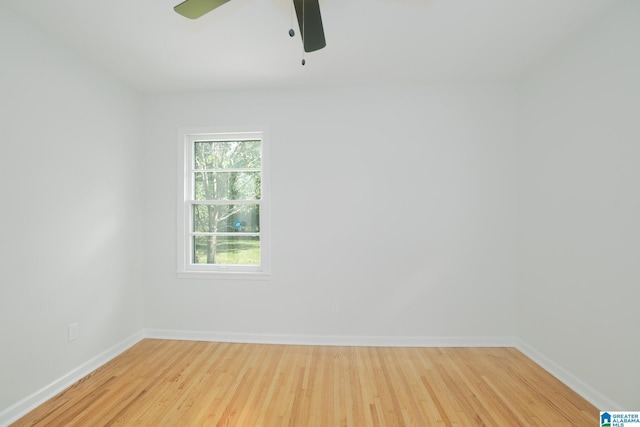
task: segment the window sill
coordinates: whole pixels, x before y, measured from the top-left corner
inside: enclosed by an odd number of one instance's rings
[[[193,279],[216,280],[236,280],[259,281],[268,281],[271,277],[271,273],[259,272],[219,272],[201,271],[197,272],[191,271],[182,271],[176,273],[177,278],[182,279]]]

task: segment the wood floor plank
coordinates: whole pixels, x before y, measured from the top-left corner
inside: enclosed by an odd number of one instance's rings
[[[554,425],[577,426],[596,425],[599,413],[597,409],[514,348],[391,348],[266,345],[152,340],[147,338],[20,419],[12,426],[162,426],[303,426],[307,427],[360,426],[386,427],[407,426],[543,426]]]

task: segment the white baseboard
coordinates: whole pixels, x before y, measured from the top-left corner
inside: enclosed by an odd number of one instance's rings
[[[251,334],[199,331],[170,330],[156,329],[146,329],[144,335],[148,338],[159,339],[222,342],[296,345],[360,346],[385,347],[514,347],[516,342],[515,337],[503,336],[477,337],[430,337],[408,336],[403,337],[387,336],[350,336],[316,335],[259,334]]]
[[[592,404],[601,410],[616,411],[623,411],[622,406],[614,402],[581,380],[537,350],[532,347],[522,340],[516,339],[516,348],[548,372],[570,388]]]
[[[133,335],[99,354],[65,375],[34,393],[0,412],[0,426],[7,426],[17,420],[70,386],[128,349],[143,339],[144,337],[143,331],[139,331]]]

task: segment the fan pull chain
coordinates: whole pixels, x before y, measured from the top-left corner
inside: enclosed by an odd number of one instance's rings
[[[302,12],[303,10],[302,17],[302,29],[303,49],[303,57],[301,62],[302,66],[306,65],[304,44],[306,39],[305,36],[306,36],[305,29],[305,0],[302,0]]]
[[[290,37],[294,37],[295,36],[295,32],[293,28],[293,9],[294,7],[293,0],[290,3],[290,27],[289,32],[288,32]]]
[[[302,0],[302,26],[301,30],[303,42],[303,51],[302,55],[303,57],[301,63],[303,66],[306,64],[305,55],[304,45],[305,35],[305,2],[306,1]],[[295,37],[295,32],[293,28],[293,14],[294,4],[293,0],[292,0],[290,4],[290,28],[288,32],[290,37]]]

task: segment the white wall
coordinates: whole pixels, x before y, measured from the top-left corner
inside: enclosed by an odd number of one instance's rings
[[[518,336],[546,357],[612,400],[622,409],[631,410],[640,408],[640,262],[640,126],[640,1],[630,0],[623,2],[573,44],[533,72],[522,84],[520,100],[520,152],[521,206]]]
[[[146,265],[145,320],[149,328],[248,334],[435,337],[501,337],[514,335],[516,206],[515,159],[515,90],[510,84],[481,87],[465,86],[373,88],[296,92],[208,93],[150,96],[145,107],[147,212],[145,245]],[[267,282],[215,281],[176,279],[176,157],[178,128],[204,126],[241,127],[257,125],[268,125],[272,181],[273,277]],[[329,308],[334,300],[341,303],[341,313],[333,314]]]
[[[0,215],[0,259],[2,273],[0,287],[0,411],[41,389],[142,328],[140,309],[138,203],[135,199],[139,178],[138,146],[139,98],[129,89],[96,71],[69,51],[53,42],[45,35],[25,24],[0,6],[0,135],[2,151],[0,158],[0,194],[3,200]],[[74,321],[79,323],[80,340],[68,342],[66,326]]]

